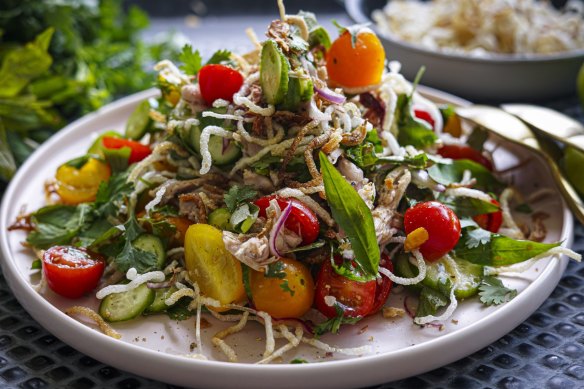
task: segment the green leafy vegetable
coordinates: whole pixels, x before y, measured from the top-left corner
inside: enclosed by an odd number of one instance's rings
[[[377,276],[380,257],[380,253],[372,217],[370,210],[354,188],[347,182],[336,168],[328,160],[322,151],[320,155],[321,173],[323,178],[326,196],[334,218],[347,235],[355,255],[355,262],[365,277],[372,279]]]
[[[412,104],[411,97],[403,94],[398,96],[396,111],[399,131],[397,139],[401,146],[411,145],[419,149],[425,148],[434,144],[438,138],[430,126],[430,125],[423,121],[417,119],[413,116],[411,104]]]
[[[457,197],[453,199],[446,199],[440,198],[441,202],[453,210],[459,218],[472,217],[483,214],[496,212],[501,208],[491,202],[487,202],[479,199],[467,197]]]
[[[224,200],[227,207],[232,214],[240,204],[244,203],[249,200],[254,199],[258,194],[257,190],[250,186],[245,186],[233,185],[229,190],[224,196]]]
[[[157,258],[152,252],[148,252],[135,248],[132,243],[138,236],[144,232],[138,223],[134,215],[130,215],[129,219],[124,225],[125,229],[123,234],[124,244],[122,251],[114,258],[114,262],[118,270],[125,273],[129,269],[133,267],[141,274],[156,268],[157,262]]]
[[[510,289],[504,286],[500,279],[492,276],[485,276],[479,288],[480,301],[486,305],[498,305],[509,301],[517,295],[517,291],[513,289]]]
[[[35,247],[42,248],[47,248],[54,245],[67,244],[74,238],[84,229],[88,227],[93,219],[91,208],[88,204],[82,204],[77,206],[59,205],[54,205],[43,207],[31,215],[31,221],[35,228],[27,237],[27,242]]]
[[[473,263],[493,267],[510,265],[524,261],[560,245],[560,243],[543,243],[525,240],[517,240],[497,234],[493,234],[487,231],[474,227],[467,227],[463,229],[461,237],[455,249],[455,256]]]
[[[447,186],[453,183],[460,182],[463,177],[464,171],[468,170],[477,181],[476,188],[489,192],[498,192],[506,186],[495,178],[491,172],[482,165],[470,160],[464,159],[460,159],[458,160],[454,160],[450,163],[443,162],[439,162],[428,168],[428,172],[431,178],[439,183]]]
[[[211,57],[207,62],[206,64],[219,64],[223,62],[227,62],[230,61],[231,56],[231,52],[228,50],[217,50]]]
[[[198,50],[194,51],[193,52],[192,45],[188,44],[183,47],[183,48],[178,58],[184,64],[179,68],[189,75],[197,75],[202,66],[202,58]]]
[[[298,358],[296,358],[291,361],[290,360],[290,364],[299,364],[310,363],[304,359]]]
[[[315,336],[319,336],[329,332],[335,334],[339,332],[341,325],[346,324],[355,324],[361,320],[361,317],[344,317],[344,312],[337,302],[337,304],[335,304],[336,316],[325,321],[321,323],[314,327],[314,332]]]
[[[440,307],[446,306],[449,302],[449,299],[437,290],[424,286],[423,285],[419,298],[419,302],[415,317],[422,317],[430,315],[435,315]]]
[[[291,293],[289,294],[292,296],[294,296],[295,292],[294,290],[290,289],[288,282],[289,281],[285,279],[280,285],[279,285],[281,289],[285,292]]]
[[[284,263],[280,261],[276,261],[268,265],[264,275],[265,275],[266,278],[272,278],[283,279],[286,277],[286,273],[284,271]]]
[[[16,162],[9,146],[6,131],[3,124],[0,119],[0,177],[7,179],[11,178],[16,170]]]

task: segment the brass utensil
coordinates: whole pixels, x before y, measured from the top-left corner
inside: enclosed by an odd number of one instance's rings
[[[552,175],[566,202],[574,214],[581,223],[584,223],[584,204],[582,200],[571,184],[564,177],[557,163],[559,150],[552,142],[548,142],[544,140],[538,140],[529,127],[516,117],[498,108],[487,106],[475,105],[467,107],[460,107],[456,109],[456,113],[462,118],[491,132],[511,142],[527,148],[543,157],[552,172]]]
[[[544,136],[548,136],[566,145],[571,146],[584,153],[584,125],[577,121],[561,113],[549,108],[531,105],[521,104],[505,104],[500,107],[505,111],[516,116]]]

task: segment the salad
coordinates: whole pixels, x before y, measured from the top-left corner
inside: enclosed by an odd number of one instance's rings
[[[26,243],[38,256],[31,266],[43,272],[39,292],[48,289],[72,300],[68,314],[90,317],[104,333],[119,338],[115,323],[140,319],[145,315],[168,315],[173,321],[195,316],[196,357],[206,358],[200,336],[208,315],[234,325],[213,335],[212,342],[232,362],[238,357],[228,338],[254,320],[265,327],[265,350],[259,363],[269,363],[302,343],[330,352],[363,355],[369,347],[337,348],[318,338],[324,333],[337,333],[367,317],[411,315],[413,326],[433,327],[449,319],[461,299],[471,299],[487,305],[502,304],[517,294],[496,278],[499,273],[518,270],[544,257],[561,253],[580,261],[579,255],[557,243],[545,243],[545,214],[534,212],[512,185],[499,179],[496,165],[485,148],[486,134],[461,122],[451,106],[437,106],[416,91],[420,75],[412,84],[399,73],[399,62],[386,62],[386,54],[376,35],[365,26],[339,27],[339,36],[333,40],[311,12],[287,15],[280,1],[280,18],[270,23],[263,43],[249,30],[256,49],[242,56],[222,49],[205,61],[190,45],[183,48],[180,67],[166,60],[156,64],[160,97],[142,102],[129,119],[124,134],[109,131],[100,135],[86,153],[61,165],[45,186],[48,205],[18,219],[11,228],[29,230]],[[93,293],[100,302],[98,311],[75,304],[74,299]],[[390,293],[410,293],[406,307],[386,306]],[[532,214],[532,223],[516,223],[510,207]],[[276,349],[276,338],[283,338],[286,344]]]

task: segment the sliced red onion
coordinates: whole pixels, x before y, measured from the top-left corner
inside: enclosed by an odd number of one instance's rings
[[[314,88],[315,92],[319,95],[324,99],[332,103],[337,104],[341,104],[345,102],[347,98],[343,95],[335,92],[328,88],[319,88],[315,86]]]
[[[230,140],[231,139],[223,137],[225,138],[222,138],[222,156],[230,145]]]
[[[406,296],[404,300],[404,308],[407,314],[413,319],[415,316],[416,308],[412,305],[416,302],[411,300],[416,300],[411,296]]]
[[[278,250],[277,245],[277,238],[282,230],[291,212],[292,206],[292,202],[289,202],[288,204],[277,220],[275,221],[273,226],[270,232],[269,241],[269,247],[271,254],[277,257],[283,257],[282,253]]]

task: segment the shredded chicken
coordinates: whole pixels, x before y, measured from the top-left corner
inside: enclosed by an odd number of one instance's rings
[[[265,271],[265,266],[278,260],[278,258],[269,256],[270,254],[267,237],[261,237],[245,235],[240,235],[227,231],[223,231],[223,241],[227,250],[231,253],[240,261],[256,271]]]

